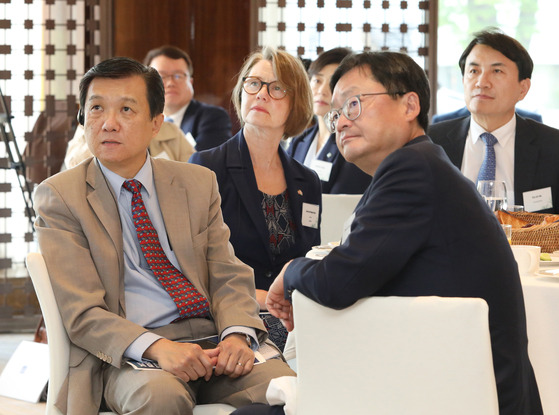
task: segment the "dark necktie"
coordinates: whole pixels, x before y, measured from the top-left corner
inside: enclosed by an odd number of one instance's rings
[[[497,142],[497,138],[489,133],[484,133],[480,135],[481,140],[485,143],[485,153],[484,157],[478,176],[478,181],[485,180],[495,180],[496,162],[495,151],[494,146]]]
[[[132,193],[132,200],[131,204],[133,220],[136,229],[139,242],[144,256],[154,275],[175,302],[180,314],[180,319],[195,317],[205,317],[209,315],[209,308],[208,301],[180,271],[174,267],[162,249],[158,235],[149,217],[141,195],[141,183],[136,180],[128,180],[123,183],[123,187]]]

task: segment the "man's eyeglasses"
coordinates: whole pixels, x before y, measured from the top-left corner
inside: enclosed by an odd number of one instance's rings
[[[377,93],[373,93],[361,94],[350,97],[346,100],[341,108],[331,110],[323,117],[328,130],[331,134],[336,132],[337,124],[341,114],[342,114],[350,121],[356,120],[361,114],[362,108],[361,101],[361,97],[381,95],[404,95],[404,92],[397,92],[393,93],[385,92],[381,92]]]
[[[251,95],[255,95],[261,90],[262,86],[266,85],[268,94],[272,98],[278,100],[283,98],[286,96],[287,92],[286,88],[278,81],[266,82],[254,77],[243,77],[243,88],[246,93]]]
[[[171,79],[176,82],[184,81],[189,75],[185,73],[175,73],[173,74],[164,74],[166,75],[160,74],[160,75],[162,79],[164,82],[168,79]]]

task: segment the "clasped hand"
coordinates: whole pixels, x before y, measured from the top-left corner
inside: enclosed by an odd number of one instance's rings
[[[161,368],[188,382],[203,378],[208,381],[213,374],[217,376],[224,375],[234,378],[250,373],[254,364],[254,353],[248,346],[244,335],[236,334],[230,334],[213,349],[203,349],[195,343],[183,343],[175,342],[165,339],[161,339],[152,344],[144,353],[144,357],[157,361]]]
[[[289,262],[285,264],[281,271],[269,288],[266,300],[266,305],[269,312],[274,316],[279,319],[287,330],[290,331],[294,330],[293,309],[290,300],[285,298],[284,293],[284,277],[285,271],[291,262],[290,260]]]

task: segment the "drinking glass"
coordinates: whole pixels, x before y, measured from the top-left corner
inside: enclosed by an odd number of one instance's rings
[[[510,244],[512,244],[512,225],[508,224],[502,224],[501,226],[506,236],[509,243]]]
[[[507,209],[507,195],[506,186],[504,181],[498,181],[482,180],[477,182],[477,189],[489,207],[492,211],[505,210]]]

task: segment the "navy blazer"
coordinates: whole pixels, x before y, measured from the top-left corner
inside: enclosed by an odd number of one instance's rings
[[[321,181],[322,189],[322,193],[337,194],[362,194],[368,186],[371,180],[371,176],[367,174],[353,164],[346,161],[340,153],[335,140],[335,134],[332,134],[324,145],[324,149],[319,155],[318,159],[332,163],[332,168],[329,181]],[[307,129],[299,136],[293,138],[287,151],[293,158],[303,164],[309,150],[311,144],[318,131],[318,124]]]
[[[453,119],[466,117],[471,115],[467,107],[464,107],[460,109],[449,113],[437,114],[432,117],[432,124]],[[516,113],[524,118],[530,118],[538,122],[542,123],[542,116],[539,114],[518,108],[516,108]]]
[[[302,225],[302,216],[303,202],[321,206],[320,182],[315,172],[302,165],[286,154],[280,145],[278,151],[283,166],[287,187],[292,217],[295,224],[295,243],[289,250],[278,256],[274,256],[270,248],[270,236],[262,209],[262,194],[258,189],[247,144],[242,129],[223,145],[210,150],[194,153],[189,162],[211,168],[216,174],[222,200],[221,204],[224,220],[231,230],[230,240],[239,259],[254,269],[256,288],[267,290],[285,263],[294,258],[304,256],[312,247],[320,243],[320,230],[308,227]]]
[[[508,242],[494,214],[489,209],[476,190],[474,184],[463,176],[451,163],[442,149],[424,136],[419,137],[392,153],[380,164],[369,187],[356,207],[350,234],[343,243],[320,261],[303,258],[295,259],[287,269],[284,278],[286,299],[290,291],[296,289],[320,304],[335,308],[347,307],[361,298],[371,296],[413,296],[480,297],[489,305],[489,324],[500,411],[500,415],[543,414],[534,373],[528,356],[525,309],[518,269]]]
[[[196,142],[195,150],[200,151],[216,147],[227,141],[231,134],[232,125],[231,120],[227,112],[221,107],[207,104],[192,99],[183,117],[180,127],[185,134],[191,133]]]
[[[524,206],[523,192],[551,187],[553,208],[539,211],[541,213],[559,213],[559,130],[537,122],[516,115],[516,120],[514,180],[515,204]],[[441,145],[454,165],[461,169],[466,139],[469,131],[471,117],[464,118],[447,121],[431,125],[428,132],[434,143]]]

